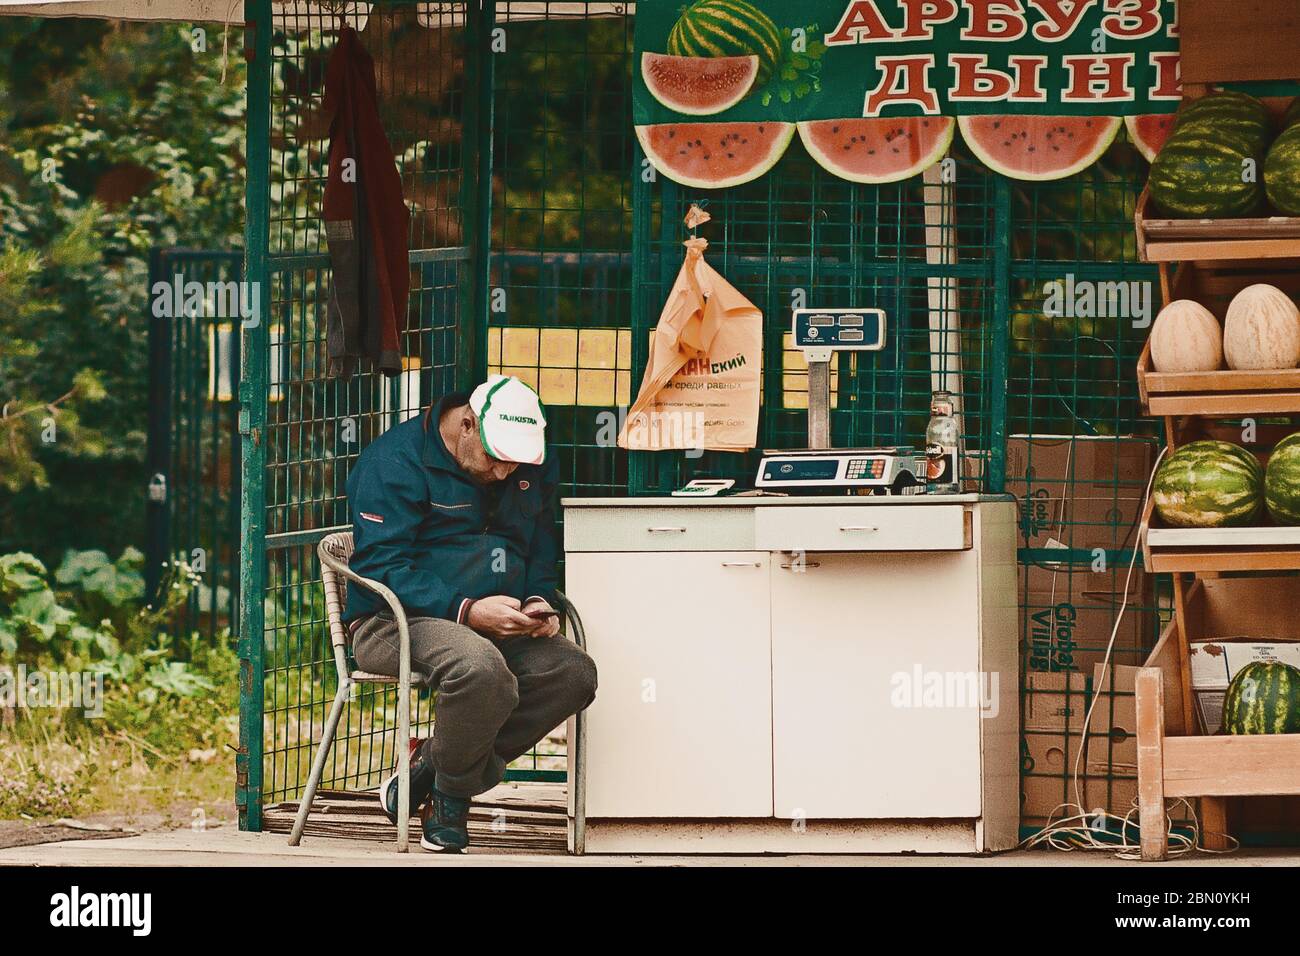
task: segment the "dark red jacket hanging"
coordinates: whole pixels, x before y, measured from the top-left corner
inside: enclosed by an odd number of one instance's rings
[[[351,377],[358,358],[370,358],[381,371],[391,375],[401,370],[401,334],[405,328],[409,285],[408,240],[409,213],[403,200],[401,182],[392,151],[378,114],[374,62],[351,27],[343,27],[327,65],[323,105],[330,119],[330,140],[323,212],[333,275],[329,296],[326,338],[330,375]]]

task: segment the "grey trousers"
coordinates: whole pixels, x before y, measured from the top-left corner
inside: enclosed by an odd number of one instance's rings
[[[491,789],[502,780],[508,763],[527,752],[550,731],[594,700],[598,680],[594,660],[565,637],[488,639],[462,624],[439,618],[410,617],[409,622],[412,676],[436,692],[433,730],[420,753],[435,767],[437,790],[448,795],[467,798]],[[396,676],[399,669],[399,632],[393,616],[381,612],[359,624],[353,636],[353,653],[361,670]]]

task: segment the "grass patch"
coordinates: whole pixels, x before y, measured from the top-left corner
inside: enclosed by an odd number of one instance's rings
[[[0,817],[40,820],[105,813],[121,817],[124,822],[160,818],[164,824],[204,825],[211,820],[229,820],[234,814],[234,748],[238,740],[237,657],[225,647],[196,649],[188,670],[211,684],[211,688],[183,695],[144,680],[109,682],[105,688],[102,717],[93,717],[76,710],[21,708],[11,712],[7,726],[0,730]]]

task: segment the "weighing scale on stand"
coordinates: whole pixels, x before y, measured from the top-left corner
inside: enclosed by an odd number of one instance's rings
[[[756,489],[794,493],[825,493],[829,489],[841,489],[847,494],[912,495],[925,493],[926,455],[910,446],[871,448],[835,449],[831,448],[831,364],[837,351],[882,351],[886,341],[885,311],[875,308],[827,310],[803,308],[794,310],[792,328],[795,346],[804,352],[809,370],[808,428],[809,448],[798,450],[764,450],[755,480]]]

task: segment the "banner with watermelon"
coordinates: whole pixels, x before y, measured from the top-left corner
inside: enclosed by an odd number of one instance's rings
[[[640,125],[679,119],[682,113],[748,121],[771,119],[786,121],[936,115],[1025,114],[1083,116],[1121,116],[1175,111],[1178,103],[1178,42],[1175,0],[731,0],[640,0],[635,16],[636,53],[696,58],[738,58],[723,66],[656,64],[637,85],[634,121]]]
[[[796,132],[812,156],[829,171],[852,182],[886,183],[914,176],[945,155],[958,124],[971,150],[991,168],[1019,179],[1056,179],[1085,169],[1107,148],[1124,120],[1148,159],[1164,136],[1180,100],[1175,0],[805,0],[693,0],[642,0],[637,8],[634,113],[640,143],[656,169],[673,180],[697,188],[725,188],[759,177],[775,164]]]

